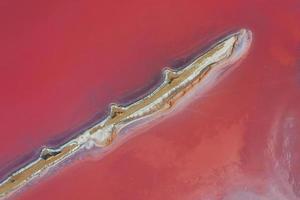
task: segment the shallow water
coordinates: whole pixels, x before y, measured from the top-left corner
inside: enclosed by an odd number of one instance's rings
[[[127,102],[146,92],[144,88],[155,85],[165,66],[179,66],[187,58],[205,48],[222,35],[241,28],[249,28],[253,33],[253,43],[248,55],[233,72],[179,113],[149,128],[139,129],[139,134],[100,159],[93,158],[78,162],[41,180],[16,196],[18,199],[129,199],[300,199],[299,153],[300,77],[299,67],[300,47],[300,4],[296,1],[228,1],[221,3],[217,1],[157,1],[145,2],[133,0],[129,2],[93,1],[53,1],[46,3],[31,0],[25,3],[16,1],[1,3],[1,48],[0,99],[1,111],[0,170],[3,175],[15,164],[15,160],[22,159],[24,155],[30,155],[45,144],[56,144],[69,138],[81,128],[87,126],[97,118],[103,116],[111,102]]]

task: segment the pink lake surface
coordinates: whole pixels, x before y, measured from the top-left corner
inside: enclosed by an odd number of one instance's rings
[[[126,102],[147,92],[147,88],[157,83],[164,67],[176,65],[213,43],[218,38],[241,28],[250,29],[253,33],[253,41],[249,54],[232,73],[180,112],[150,127],[135,131],[136,136],[120,144],[104,157],[93,156],[73,163],[39,180],[11,198],[28,200],[37,199],[72,199],[139,200],[144,199],[217,200],[300,199],[300,2],[295,0],[275,1],[200,1],[194,0],[178,1],[157,0],[151,1],[51,1],[45,2],[34,0],[24,1],[13,0],[0,2],[1,45],[0,50],[0,130],[0,174],[4,175],[17,165],[36,154],[43,145],[57,144],[66,140],[105,115],[110,102]]]

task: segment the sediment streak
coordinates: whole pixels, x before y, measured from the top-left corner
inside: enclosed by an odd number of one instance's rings
[[[34,178],[39,176],[48,169],[65,160],[79,150],[93,146],[104,147],[110,145],[121,129],[136,121],[164,111],[174,106],[176,102],[182,98],[196,86],[205,78],[216,69],[227,67],[235,62],[243,56],[249,48],[252,38],[250,30],[241,29],[241,30],[228,36],[214,45],[207,51],[181,70],[174,70],[167,68],[163,70],[164,79],[162,83],[152,92],[147,96],[127,106],[122,106],[114,104],[110,105],[110,113],[105,119],[93,127],[85,131],[76,138],[66,143],[57,149],[44,148],[37,159],[12,174],[0,184],[0,197],[5,197],[23,186]]]

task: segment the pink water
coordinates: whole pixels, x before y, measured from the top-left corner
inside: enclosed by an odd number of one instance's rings
[[[198,1],[194,0],[180,1],[110,1],[15,1],[0,2],[1,45],[0,50],[0,93],[0,126],[1,130],[0,149],[0,170],[3,175],[17,162],[21,163],[25,156],[30,157],[44,144],[53,144],[68,138],[105,114],[108,103],[127,101],[135,97],[158,80],[163,67],[177,65],[179,61],[197,52],[226,33],[243,28],[248,28],[253,32],[254,40],[249,54],[235,70],[220,83],[181,112],[145,130],[101,159],[91,159],[71,165],[40,180],[13,198],[20,199],[185,199],[222,199],[226,200],[245,199],[300,199],[300,135],[300,3],[294,0],[278,1]]]

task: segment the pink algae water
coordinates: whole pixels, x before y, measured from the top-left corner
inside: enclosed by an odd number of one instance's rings
[[[148,199],[212,200],[267,199],[300,199],[300,63],[300,2],[292,0],[280,1],[205,1],[188,0],[184,1],[155,0],[151,1],[53,1],[45,2],[33,0],[25,1],[12,0],[0,3],[1,40],[0,55],[0,131],[0,172],[3,176],[27,159],[34,157],[43,145],[54,145],[66,140],[104,116],[110,102],[127,102],[146,92],[149,87],[157,82],[164,66],[179,66],[181,61],[213,43],[215,39],[241,28],[251,29],[253,36],[253,42],[248,55],[230,75],[178,113],[149,128],[137,130],[139,134],[120,145],[104,157],[83,160],[70,165],[39,180],[11,198],[16,199]]]

